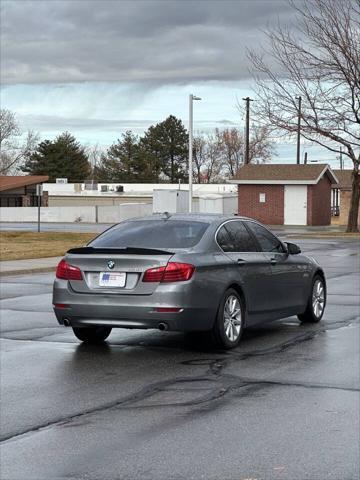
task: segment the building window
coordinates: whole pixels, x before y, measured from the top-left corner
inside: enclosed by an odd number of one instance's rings
[[[332,189],[331,208],[331,215],[334,216],[339,216],[340,214],[339,194],[339,189],[335,188],[333,189]]]

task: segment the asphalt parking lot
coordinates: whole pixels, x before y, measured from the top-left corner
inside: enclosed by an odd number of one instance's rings
[[[68,329],[57,326],[51,305],[52,274],[43,274],[2,277],[1,294],[1,479],[26,480],[84,479],[229,480],[261,479],[302,480],[355,480],[359,478],[359,426],[360,256],[358,239],[310,239],[296,240],[305,252],[319,260],[325,269],[328,282],[328,303],[323,322],[315,325],[302,325],[293,317],[246,331],[239,348],[228,352],[210,349],[193,337],[177,333],[150,331],[114,331],[103,346],[82,346]]]

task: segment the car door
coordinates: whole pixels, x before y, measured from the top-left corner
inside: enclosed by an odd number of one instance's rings
[[[289,309],[303,305],[305,282],[303,265],[298,262],[294,256],[288,254],[285,247],[279,239],[263,226],[253,221],[245,221],[245,224],[256,238],[262,251],[268,260],[271,266],[271,281],[269,285],[269,291],[271,295],[271,310],[276,310]]]
[[[246,299],[247,309],[249,315],[258,313],[267,309],[267,294],[266,289],[270,280],[271,272],[269,259],[260,251],[259,247],[252,236],[240,220],[229,220],[220,227],[217,234],[217,243],[226,255],[233,261],[234,265],[237,282],[242,286]]]

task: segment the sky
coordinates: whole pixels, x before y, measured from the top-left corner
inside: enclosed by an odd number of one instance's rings
[[[295,25],[294,13],[286,0],[47,0],[2,0],[0,5],[1,37],[1,107],[15,111],[23,132],[29,129],[40,132],[41,139],[51,138],[68,129],[84,145],[98,144],[103,147],[110,145],[127,129],[141,134],[151,125],[163,120],[170,114],[177,115],[188,127],[188,97],[191,92],[203,98],[194,107],[194,132],[207,132],[214,128],[244,127],[244,114],[237,107],[247,95],[253,96],[253,85],[245,50],[266,44],[265,30],[279,24]],[[337,167],[336,155],[318,147],[304,144],[303,151],[307,151],[310,159],[329,162]],[[296,147],[292,144],[282,142],[277,145],[276,162],[295,162]]]

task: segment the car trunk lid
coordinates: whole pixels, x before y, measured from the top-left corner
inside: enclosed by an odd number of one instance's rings
[[[131,247],[123,248],[105,248],[83,247],[69,250],[66,256],[66,260],[69,264],[79,268],[82,271],[83,280],[69,280],[71,287],[76,293],[84,293],[128,295],[149,295],[153,293],[159,282],[142,282],[142,276],[147,269],[165,266],[173,255],[173,252],[162,250],[143,248],[135,248]]]

